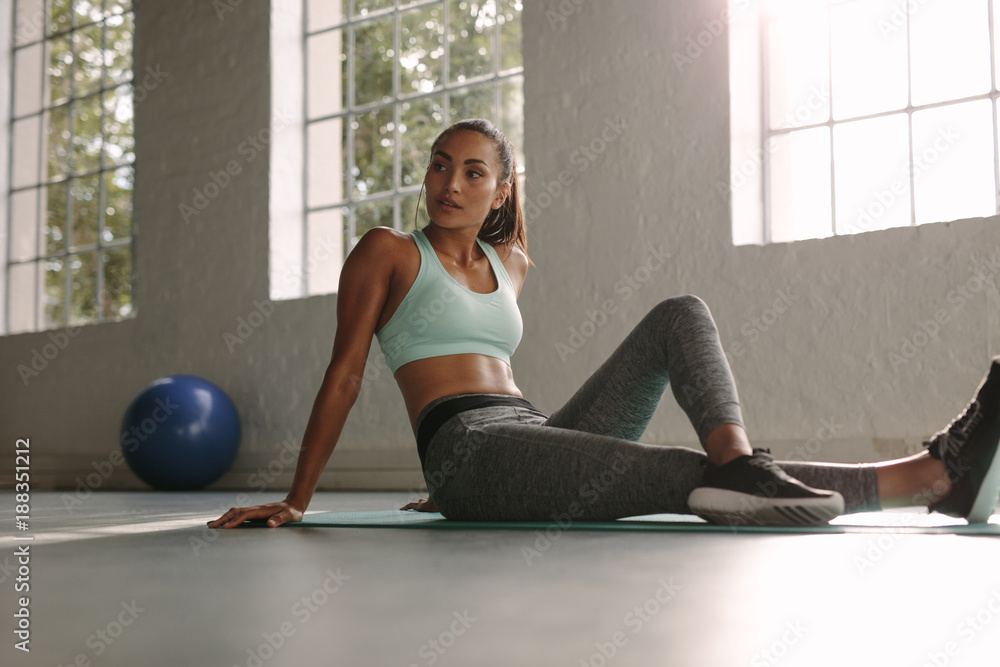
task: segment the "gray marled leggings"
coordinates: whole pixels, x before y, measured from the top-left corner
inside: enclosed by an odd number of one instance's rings
[[[652,309],[601,366],[564,406],[548,417],[530,406],[495,406],[466,410],[445,421],[427,442],[423,470],[431,499],[445,517],[457,520],[500,521],[504,520],[549,521],[556,519],[603,520],[654,513],[690,513],[686,498],[700,483],[707,456],[690,448],[638,443],[668,385],[694,427],[702,445],[713,428],[726,423],[743,424],[736,388],[709,309],[697,296],[682,296],[666,299]],[[839,491],[844,497],[847,512],[880,510],[875,472],[873,466],[790,462],[778,462],[785,471],[810,486]],[[432,408],[457,397],[445,396],[429,403],[417,418],[417,429]]]

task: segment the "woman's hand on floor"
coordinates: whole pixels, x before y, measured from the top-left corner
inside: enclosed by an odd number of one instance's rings
[[[298,522],[302,520],[303,510],[285,500],[266,504],[248,507],[236,507],[229,510],[218,519],[208,524],[209,528],[235,528],[247,520],[267,520],[267,527],[276,527],[289,522]]]
[[[400,508],[402,510],[412,509],[417,511],[428,512],[438,512],[438,510],[430,500],[426,498],[423,498],[418,501],[412,502]]]

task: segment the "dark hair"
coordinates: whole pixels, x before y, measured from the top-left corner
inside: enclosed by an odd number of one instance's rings
[[[440,133],[432,145],[431,153],[432,157],[439,145],[453,133],[462,130],[475,131],[491,139],[496,147],[500,170],[497,181],[499,186],[510,185],[510,191],[500,208],[492,210],[485,220],[478,235],[484,242],[509,246],[515,243],[527,255],[527,244],[524,218],[520,203],[517,176],[516,158],[513,146],[507,136],[489,120],[479,118],[459,120]]]

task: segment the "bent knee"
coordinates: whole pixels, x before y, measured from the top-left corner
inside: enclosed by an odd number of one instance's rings
[[[651,314],[655,314],[656,316],[671,319],[679,317],[685,317],[694,314],[699,316],[710,315],[709,309],[705,301],[696,295],[690,294],[666,298],[661,301],[652,309]]]

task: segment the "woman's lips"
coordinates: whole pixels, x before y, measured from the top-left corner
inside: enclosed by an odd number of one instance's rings
[[[456,211],[462,208],[456,204],[450,203],[446,201],[442,200],[438,200],[439,205],[446,210],[452,211]]]

